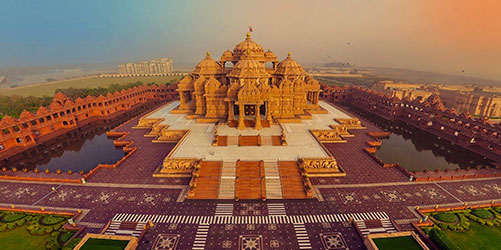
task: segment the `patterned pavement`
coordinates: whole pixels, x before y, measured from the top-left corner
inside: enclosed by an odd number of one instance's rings
[[[189,182],[188,178],[156,179],[150,175],[172,148],[174,144],[155,144],[143,136],[146,131],[130,129],[137,122],[137,117],[119,129],[131,133],[125,140],[133,140],[138,150],[118,168],[100,170],[85,184],[40,183],[0,181],[0,206],[7,207],[14,203],[18,207],[36,209],[40,208],[75,211],[80,208],[84,212],[77,222],[88,227],[83,232],[97,233],[109,220],[143,222],[151,220],[155,226],[146,231],[138,249],[170,250],[177,249],[236,249],[240,250],[283,249],[365,249],[363,241],[349,221],[351,217],[355,219],[390,219],[406,223],[417,219],[412,207],[417,206],[431,206],[442,204],[497,200],[501,200],[501,178],[478,180],[420,183],[409,182],[406,177],[394,169],[384,169],[378,165],[362,151],[366,130],[355,131],[356,136],[348,139],[348,143],[326,145],[347,173],[346,178],[313,178],[315,188],[322,199],[316,200],[221,201],[184,199]],[[372,125],[365,124],[369,131],[378,129]]]

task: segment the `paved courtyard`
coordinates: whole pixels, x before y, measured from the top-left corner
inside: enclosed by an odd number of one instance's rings
[[[313,114],[312,119],[304,120],[300,123],[289,123],[283,124],[283,130],[280,125],[275,124],[270,127],[259,131],[251,128],[240,130],[223,125],[218,128],[218,135],[227,135],[231,136],[246,135],[260,135],[265,136],[286,134],[287,146],[273,146],[269,145],[240,147],[237,145],[230,145],[223,147],[216,147],[212,145],[213,140],[216,129],[216,124],[202,124],[198,123],[193,119],[186,119],[186,114],[172,114],[171,110],[177,107],[180,101],[175,101],[149,115],[148,118],[158,118],[165,119],[159,124],[168,125],[171,130],[182,129],[189,129],[190,131],[188,135],[180,144],[172,155],[173,158],[200,158],[206,160],[228,161],[241,160],[278,160],[285,161],[296,160],[302,157],[328,157],[327,153],[309,132],[310,129],[330,129],[329,125],[334,125],[339,124],[333,119],[338,118],[351,118],[346,114],[330,104],[325,102],[320,102],[320,105],[330,113],[326,114]]]
[[[175,249],[236,249],[240,250],[285,249],[365,249],[360,236],[349,222],[350,218],[359,219],[392,219],[403,228],[407,228],[410,222],[418,220],[413,208],[449,204],[501,201],[501,178],[419,183],[411,182],[395,168],[383,169],[362,151],[366,131],[380,131],[377,127],[364,120],[360,119],[368,129],[351,131],[356,135],[343,144],[327,144],[326,148],[331,152],[348,174],[342,178],[312,178],[319,200],[242,200],[237,202],[232,200],[189,200],[185,198],[189,182],[188,178],[153,178],[151,174],[173,148],[174,144],[156,144],[143,135],[149,131],[132,129],[140,118],[135,118],[118,129],[130,133],[124,140],[134,141],[137,151],[116,169],[101,169],[84,184],[75,184],[19,182],[0,180],[0,206],[36,209],[43,207],[48,210],[73,211],[80,209],[84,212],[76,223],[87,226],[86,232],[98,233],[109,220],[144,222],[152,220],[155,226],[147,230],[138,249],[170,250]],[[200,128],[201,133],[206,133],[208,127]]]

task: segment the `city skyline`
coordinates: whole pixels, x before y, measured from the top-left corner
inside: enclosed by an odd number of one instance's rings
[[[438,2],[425,0],[417,2],[388,0],[375,2],[359,1],[318,1],[312,4],[301,1],[276,1],[269,3],[258,1],[251,4],[243,1],[231,2],[219,0],[215,2],[172,2],[152,1],[148,3],[89,1],[69,4],[61,1],[39,3],[33,1],[7,2],[1,3],[0,14],[4,39],[0,43],[0,67],[34,66],[60,64],[86,64],[134,61],[148,58],[165,57],[173,58],[177,65],[190,66],[201,59],[199,55],[211,48],[214,56],[220,56],[226,47],[238,41],[250,25],[254,28],[253,37],[260,41],[265,49],[274,48],[278,58],[285,58],[287,51],[281,45],[288,41],[294,57],[305,65],[319,64],[331,61],[340,61],[362,66],[403,68],[471,76],[500,80],[501,49],[498,45],[501,41],[501,26],[497,14],[501,9],[501,4],[488,0],[474,2],[445,0]],[[263,16],[274,16],[274,21],[264,19]]]

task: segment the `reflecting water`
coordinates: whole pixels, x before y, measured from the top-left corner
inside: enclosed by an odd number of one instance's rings
[[[58,169],[64,172],[71,170],[75,172],[82,170],[86,172],[96,167],[99,164],[114,164],[126,155],[122,149],[113,145],[113,139],[108,138],[105,133],[115,127],[137,115],[146,112],[151,107],[147,107],[141,107],[131,112],[126,113],[116,118],[110,120],[97,122],[67,133],[51,141],[39,145],[27,151],[23,152],[8,159],[0,160],[0,165],[10,168],[16,167],[19,170],[26,168],[29,170],[38,169],[42,172],[47,169],[54,173]]]
[[[115,147],[112,140],[107,137],[104,131],[99,131],[97,135],[96,132],[92,132],[88,135],[84,139],[68,145],[57,154],[47,158],[33,166],[41,170],[49,169],[51,172],[59,169],[64,172],[68,170],[76,171],[83,170],[86,172],[96,167],[99,163],[104,164],[113,164],[122,158],[125,154],[121,148]]]
[[[367,112],[351,107],[352,111],[369,120],[386,131],[392,132],[389,138],[384,139],[381,147],[376,151],[375,155],[385,163],[398,163],[403,167],[411,171],[429,169],[427,170],[442,169],[440,170],[472,167],[489,165],[492,162],[482,156],[442,139],[438,139],[436,136],[418,129],[410,125],[400,122],[395,122],[391,123]]]

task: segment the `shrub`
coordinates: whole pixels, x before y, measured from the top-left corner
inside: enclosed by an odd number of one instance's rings
[[[9,230],[11,230],[17,227],[18,226],[14,223],[16,222],[12,223],[7,223],[6,225]]]
[[[35,232],[35,234],[41,235],[45,234],[45,229],[43,228],[38,228]]]
[[[41,222],[46,225],[53,225],[61,222],[65,220],[66,220],[66,218],[58,216],[55,216],[49,215],[42,218]]]
[[[65,231],[61,234],[60,238],[61,242],[65,242],[69,240],[74,234],[76,232],[72,231]]]
[[[13,222],[25,217],[26,215],[27,214],[19,213],[8,213],[3,217],[5,218],[3,218],[5,222]]]
[[[18,219],[15,223],[18,225],[16,226],[21,226],[25,224],[26,220],[23,218],[19,220]]]
[[[452,241],[451,241],[445,233],[439,229],[435,228],[434,228],[430,230],[430,234],[429,235],[431,240],[437,244],[440,249],[451,250],[460,250],[460,248]]]
[[[456,216],[455,214],[447,212],[448,213],[439,213],[433,216],[436,219],[442,222],[451,223],[455,222],[457,217]]]
[[[471,213],[476,216],[483,219],[488,219],[492,217],[492,213],[485,209],[475,209],[474,211],[473,209]]]
[[[501,206],[497,207],[493,207],[493,208],[496,212],[501,213]]]
[[[62,248],[62,250],[72,250],[81,240],[81,238],[75,238],[71,240],[67,245]]]
[[[6,230],[7,230],[6,224],[0,224],[0,232],[2,232]]]

